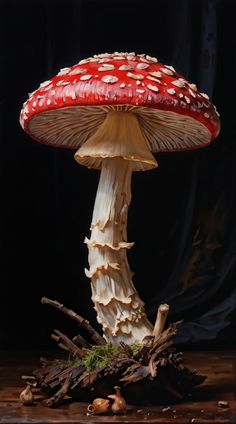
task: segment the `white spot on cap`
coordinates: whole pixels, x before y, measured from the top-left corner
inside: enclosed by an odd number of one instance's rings
[[[189,97],[185,96],[184,96],[186,103],[190,104],[191,101]]]
[[[195,98],[196,98],[196,95],[194,91],[190,88],[189,91],[190,95]]]
[[[57,86],[65,85],[62,83],[66,82],[63,80],[61,80],[57,82],[56,85]]]
[[[32,91],[34,92],[28,93],[29,98],[30,97],[32,97],[35,93],[37,90]]]
[[[159,71],[153,71],[148,73],[150,74],[150,75],[154,77],[161,78],[162,78],[162,73]]]
[[[125,83],[121,83],[120,86],[120,88],[125,88],[126,84]]]
[[[189,82],[189,86],[192,90],[197,91],[197,87],[196,84],[190,83]]]
[[[46,91],[50,90],[53,86],[53,84],[51,84],[47,86],[44,88],[44,91]]]
[[[210,116],[206,111],[204,114],[204,117],[209,118]]]
[[[150,61],[149,61],[144,57],[140,55],[140,61],[145,63],[150,64]]]
[[[130,71],[134,70],[134,66],[130,65],[121,65],[118,69],[122,71]]]
[[[171,82],[172,84],[180,88],[184,88],[185,86],[185,84],[182,80],[178,79],[179,80],[175,80]]]
[[[201,93],[203,92],[199,93],[206,99],[209,100],[209,96],[205,93]]]
[[[160,68],[161,71],[167,75],[173,75],[172,69],[171,71],[169,68]]]
[[[151,62],[156,63],[159,61],[154,57],[152,57],[148,55],[146,55],[146,59]]]
[[[69,75],[78,75],[83,74],[87,72],[87,69],[83,68],[76,68],[72,70],[69,72]]]
[[[52,90],[51,93],[51,95],[55,95],[55,90]]]
[[[161,81],[156,78],[152,76],[149,75],[145,77],[148,79],[154,81],[158,83],[161,83],[159,82]]]
[[[125,57],[123,56],[113,56],[113,60],[125,60]]]
[[[169,65],[165,65],[165,67],[173,71],[174,72],[176,72],[174,67]]]
[[[89,59],[84,59],[80,61],[79,62],[80,65],[89,63]]]
[[[71,68],[67,67],[66,68],[62,68],[58,73],[57,75],[60,76],[68,74]]]
[[[173,95],[177,94],[176,93],[175,89],[174,88],[170,88],[166,90],[168,94]]]
[[[137,94],[138,93],[142,93],[141,94],[145,92],[145,90],[141,89],[136,89]]]
[[[135,52],[133,55],[133,53],[129,53],[131,54],[128,54],[126,58],[128,59],[126,60],[133,61],[135,60]]]
[[[136,83],[136,85],[141,85],[142,84],[140,80],[137,80]]]
[[[91,79],[92,77],[93,76],[88,74],[86,75],[82,75],[80,78],[80,80],[84,81],[87,80]]]
[[[109,68],[104,66],[102,66],[98,67],[98,71],[101,72],[112,70],[116,69],[115,68],[113,65],[109,65]]]
[[[35,100],[32,105],[34,108],[37,104],[37,102]]]
[[[51,104],[51,100],[49,99],[47,99],[47,103],[46,101],[47,105],[49,105]]]
[[[99,66],[98,71],[110,70],[114,70],[115,68],[115,66],[111,64],[107,64],[105,63],[100,67]]]
[[[147,87],[148,88],[152,91],[157,92],[159,91],[158,87],[154,86],[155,85],[148,84]]]
[[[144,79],[144,76],[141,74],[136,74],[129,72],[127,74],[128,78],[129,77],[136,80],[140,80]]]
[[[47,80],[49,81],[42,82],[40,85],[40,88],[47,87],[51,82],[51,80]]]
[[[102,77],[101,80],[106,83],[112,84],[117,82],[118,80],[118,78],[114,76],[110,75],[106,75]]]
[[[99,63],[106,63],[110,61],[112,59],[104,58],[102,59],[101,60],[100,58]]]
[[[179,98],[183,98],[184,95],[181,93],[179,93]]]
[[[148,68],[149,66],[149,64],[145,63],[138,63],[136,67],[138,69],[143,70]]]
[[[217,109],[215,105],[212,105],[218,117],[220,116],[219,111],[218,113]]]

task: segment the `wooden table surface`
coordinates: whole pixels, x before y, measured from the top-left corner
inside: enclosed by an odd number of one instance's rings
[[[19,401],[19,394],[25,386],[20,375],[29,375],[33,369],[37,368],[39,364],[39,353],[0,353],[0,424],[47,424],[52,423],[56,424],[129,423],[153,423],[166,424],[170,423],[181,424],[189,423],[218,424],[236,424],[236,351],[231,351],[185,352],[186,364],[197,369],[199,373],[207,375],[207,380],[200,386],[196,388],[191,397],[186,401],[170,405],[161,405],[153,407],[145,407],[129,406],[126,414],[121,416],[110,415],[106,416],[86,416],[87,403],[70,402],[55,409],[46,408],[40,401],[44,398],[39,394],[36,395],[35,406],[22,406]],[[222,408],[217,405],[220,400],[228,401],[228,408]]]

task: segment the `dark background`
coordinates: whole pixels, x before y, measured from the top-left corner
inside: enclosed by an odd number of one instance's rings
[[[235,303],[236,211],[235,199],[236,167],[235,113],[236,49],[235,1],[223,0],[141,0],[68,0],[64,1],[42,0],[1,1],[1,41],[2,45],[1,104],[1,235],[0,348],[11,349],[51,348],[55,345],[50,340],[50,331],[56,327],[72,335],[76,328],[58,312],[40,304],[40,299],[44,295],[65,303],[96,324],[96,318],[90,296],[90,284],[83,271],[87,264],[87,250],[83,241],[89,230],[99,173],[79,166],[73,159],[74,152],[44,147],[30,139],[22,130],[18,122],[21,107],[29,92],[33,91],[40,83],[56,74],[60,68],[72,65],[81,59],[98,53],[118,51],[134,51],[156,56],[159,61],[173,66],[202,91],[207,93],[221,114],[222,129],[219,137],[210,147],[192,152],[158,155],[159,168],[154,171],[134,174],[132,183],[133,197],[129,215],[128,240],[137,242],[129,255],[130,267],[135,270],[134,283],[145,302],[148,316],[154,322],[158,304],[167,301],[171,307],[170,320],[185,319],[176,341],[191,347],[222,347],[235,345]]]

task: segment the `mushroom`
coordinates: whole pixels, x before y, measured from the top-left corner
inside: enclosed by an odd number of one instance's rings
[[[157,167],[157,162],[152,153],[190,150],[206,146],[219,134],[220,124],[217,111],[204,93],[198,92],[195,85],[189,83],[171,67],[158,63],[157,59],[148,56],[117,52],[113,54],[103,54],[83,60],[71,67],[62,70],[58,75],[42,84],[32,93],[21,111],[20,120],[23,129],[35,140],[51,146],[76,149],[75,160],[82,165],[101,170],[100,181],[98,187],[92,219],[90,238],[85,238],[89,253],[89,270],[85,270],[87,277],[91,279],[92,296],[97,314],[97,320],[102,325],[105,339],[115,344],[122,342],[130,344],[142,341],[144,337],[152,334],[153,329],[145,314],[143,303],[134,287],[126,253],[134,244],[127,241],[127,222],[128,210],[131,198],[131,177],[133,172],[150,170]],[[132,63],[132,72],[129,70]]]

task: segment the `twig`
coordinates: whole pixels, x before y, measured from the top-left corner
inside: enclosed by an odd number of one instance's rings
[[[91,348],[91,345],[79,334],[74,337],[73,337],[72,341],[77,345],[80,347],[83,347],[87,349]]]
[[[66,395],[67,395],[69,389],[72,382],[72,374],[70,374],[66,379],[62,386],[51,398],[46,401],[47,406],[52,407],[53,407],[61,403]]]
[[[58,330],[56,329],[54,329],[55,334],[52,334],[51,337],[53,339],[57,342],[62,349],[67,350],[72,353],[73,356],[77,356],[82,357],[85,355],[85,352],[81,349],[74,343],[68,337]]]
[[[65,307],[64,305],[45,297],[44,296],[41,300],[41,304],[46,304],[52,306],[57,309],[61,311],[66,315],[68,316],[87,331],[90,335],[92,339],[96,344],[100,345],[104,345],[106,342],[104,338],[90,325],[89,321],[77,314],[72,310]]]
[[[36,380],[35,376],[29,375],[31,376],[26,375],[22,375],[21,378],[24,380]]]

